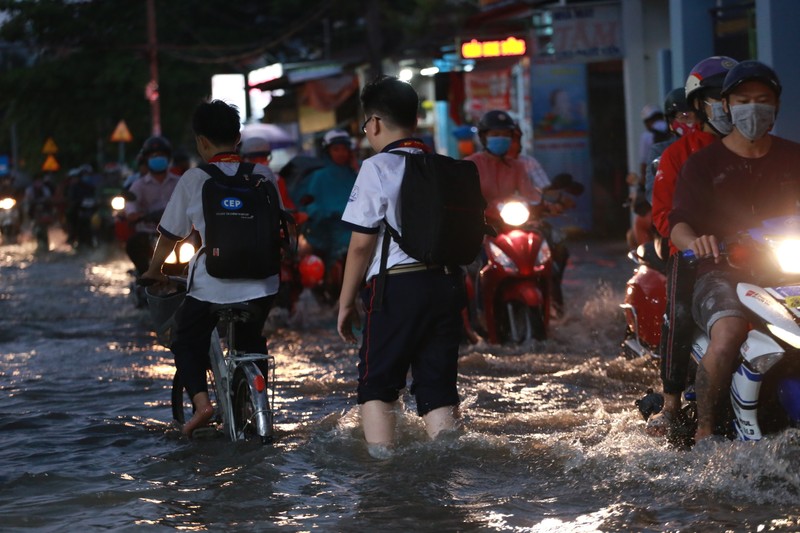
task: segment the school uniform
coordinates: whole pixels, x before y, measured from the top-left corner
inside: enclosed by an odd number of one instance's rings
[[[226,304],[251,301],[262,310],[265,316],[279,287],[279,274],[260,280],[215,278],[206,271],[206,253],[197,253],[189,263],[189,288],[185,299],[176,316],[177,324],[174,341],[170,347],[175,356],[176,366],[183,383],[191,395],[207,391],[206,368],[211,333],[217,322],[217,317],[210,312],[211,304]],[[180,240],[188,236],[194,227],[200,233],[204,246],[206,225],[203,210],[202,190],[205,181],[212,178],[200,168],[192,168],[185,172],[177,184],[158,226],[159,233],[174,240]],[[252,353],[267,353],[266,341],[261,335],[262,323],[237,323],[236,336],[236,348]],[[235,175],[239,165],[239,157],[233,154],[222,154],[208,161],[218,166],[226,175]],[[261,175],[277,185],[277,180],[269,169],[262,165],[255,165],[254,174]]]
[[[380,268],[383,240],[390,237],[385,230],[385,221],[403,235],[398,202],[406,157],[388,152],[392,150],[419,152],[428,150],[420,140],[407,139],[390,144],[380,153],[364,161],[342,216],[343,222],[354,232],[377,235],[376,249],[366,273],[366,283],[361,293],[366,315],[364,321],[359,359],[358,404],[373,400],[392,402],[398,399],[410,367],[413,381],[409,391],[416,396],[417,410],[421,416],[439,407],[458,405],[459,399],[456,385],[458,349],[462,334],[461,308],[466,304],[462,272],[447,272],[443,266],[422,264],[405,253],[393,239],[389,243],[386,264],[387,271],[380,309],[375,309],[376,283]]]

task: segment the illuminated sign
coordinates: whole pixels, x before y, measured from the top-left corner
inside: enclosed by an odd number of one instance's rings
[[[503,57],[520,56],[525,55],[527,49],[525,40],[513,37],[509,37],[503,40],[481,41],[474,39],[467,42],[463,42],[461,46],[461,56],[465,59],[473,59]]]

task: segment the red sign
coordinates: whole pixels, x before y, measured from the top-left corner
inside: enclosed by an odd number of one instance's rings
[[[502,57],[523,56],[527,50],[526,42],[522,39],[514,37],[509,37],[503,40],[480,41],[473,39],[467,42],[463,42],[461,46],[461,54],[463,59],[473,59]]]

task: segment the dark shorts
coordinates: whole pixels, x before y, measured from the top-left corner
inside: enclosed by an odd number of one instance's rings
[[[359,355],[358,404],[376,400],[392,402],[398,399],[401,391],[405,388],[409,368],[412,376],[410,391],[416,398],[417,411],[420,416],[440,407],[458,405],[457,378],[458,350],[463,331],[461,312],[466,302],[462,272],[447,274],[442,270],[428,270],[386,276],[382,308],[375,312],[372,307],[375,279],[361,292],[365,310],[362,344]]]
[[[709,335],[712,327],[718,319],[728,317],[747,318],[736,292],[737,281],[731,273],[717,270],[713,270],[698,277],[695,284],[693,295],[692,315],[696,323]]]

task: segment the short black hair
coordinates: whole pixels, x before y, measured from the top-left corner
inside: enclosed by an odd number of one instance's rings
[[[197,135],[203,135],[214,143],[219,145],[236,143],[238,139],[240,128],[239,113],[237,107],[220,100],[213,100],[209,102],[202,102],[195,110],[192,121],[193,132]]]
[[[362,91],[360,96],[363,109],[366,115],[374,114],[394,125],[411,130],[415,129],[417,124],[417,114],[419,103],[419,96],[411,85],[394,76],[379,76],[365,86]]]

